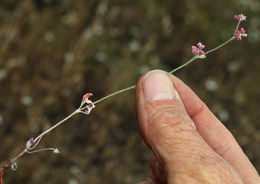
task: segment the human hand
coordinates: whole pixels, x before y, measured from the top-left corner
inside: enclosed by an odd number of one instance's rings
[[[226,183],[232,183],[259,184],[260,180],[258,173],[244,153],[232,135],[199,98],[194,92],[179,79],[163,71],[156,70],[143,75],[138,82],[136,92],[136,105],[140,131],[145,142],[155,155],[151,160],[151,171],[150,175],[155,184],[186,184],[205,183],[209,184]],[[140,182],[144,184],[149,182]]]

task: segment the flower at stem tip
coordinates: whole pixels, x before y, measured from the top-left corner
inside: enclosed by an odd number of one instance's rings
[[[201,56],[205,55],[205,53],[202,49],[206,48],[205,47],[205,45],[204,45],[200,42],[196,45],[199,47],[193,46],[192,47],[192,51],[193,55],[197,56]]]
[[[53,150],[53,153],[58,154],[61,152],[56,148]]]
[[[87,93],[83,96],[81,104],[79,108],[79,112],[83,113],[84,114],[89,115],[92,109],[96,107],[95,106],[94,103],[90,100],[88,98],[94,95],[91,93]]]
[[[242,14],[236,15],[234,15],[234,18],[240,21],[245,21],[246,20],[246,16],[245,15],[241,13]]]
[[[91,93],[86,93],[83,97],[82,101],[83,100],[84,101],[88,100],[89,97],[94,95]]]
[[[242,37],[247,37],[247,36],[246,32],[244,28],[241,28],[239,32],[239,30],[235,30],[234,35],[234,36],[238,41],[242,40]]]
[[[242,28],[241,28],[239,32],[239,27],[241,22],[246,20],[246,16],[245,15],[241,13],[242,14],[236,15],[234,15],[234,18],[238,20],[237,24],[235,29],[234,36],[238,41],[242,40],[242,37],[247,37],[247,33],[246,35],[245,30],[246,29]]]

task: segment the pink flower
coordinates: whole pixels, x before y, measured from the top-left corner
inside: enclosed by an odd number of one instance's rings
[[[90,113],[93,108],[95,108],[95,107],[94,103],[90,100],[88,98],[94,94],[91,93],[87,93],[83,96],[81,104],[79,108],[80,112],[81,112],[87,115],[90,114]]]
[[[200,49],[201,49],[205,48],[205,44],[204,46],[200,41],[197,45],[199,48]]]
[[[242,14],[238,14],[240,15],[234,15],[234,18],[240,21],[242,21],[246,20],[246,16]]]
[[[200,42],[196,45],[199,47],[193,46],[192,47],[192,51],[193,55],[202,56],[200,55],[205,55],[205,53],[202,49],[206,48],[205,47],[205,45],[204,45]]]
[[[238,41],[242,40],[242,37],[247,37],[247,36],[246,32],[244,28],[241,28],[239,32],[239,30],[235,30],[234,36]]]
[[[82,101],[83,99],[83,101],[87,101],[90,96],[94,96],[93,95],[92,93],[86,93],[83,97]]]

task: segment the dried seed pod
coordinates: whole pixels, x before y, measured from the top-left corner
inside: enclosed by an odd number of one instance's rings
[[[35,144],[35,142],[33,138],[31,138],[27,141],[26,146],[27,150],[28,149],[34,146]]]
[[[14,171],[18,170],[17,169],[17,164],[15,162],[11,164],[11,169]]]

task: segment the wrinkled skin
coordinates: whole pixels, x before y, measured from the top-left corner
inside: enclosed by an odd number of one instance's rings
[[[260,184],[259,175],[236,141],[232,134],[226,128],[214,115],[192,90],[177,78],[162,71],[156,70],[144,75],[140,78],[137,84],[136,95],[136,103],[137,115],[141,134],[145,142],[154,154],[150,164],[151,170],[150,176],[154,183],[159,184],[180,184],[187,183],[192,184],[203,183],[208,184],[212,183],[217,184]],[[149,182],[140,182],[144,184]]]

